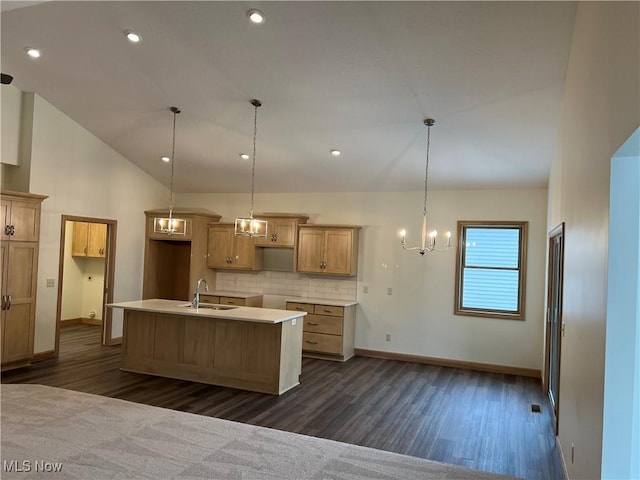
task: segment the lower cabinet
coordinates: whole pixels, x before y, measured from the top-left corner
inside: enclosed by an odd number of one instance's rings
[[[291,302],[286,302],[286,310],[303,311],[308,313],[303,319],[303,356],[339,361],[346,361],[354,355],[356,305],[340,306],[313,303]]]
[[[263,295],[244,296],[222,295],[210,295],[200,294],[200,302],[203,303],[216,304],[229,305],[253,307],[262,307],[263,299]]]

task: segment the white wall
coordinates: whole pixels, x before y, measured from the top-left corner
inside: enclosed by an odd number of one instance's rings
[[[565,221],[565,247],[563,319],[566,325],[562,346],[559,396],[559,438],[570,478],[582,479],[601,478],[603,390],[606,312],[609,190],[609,170],[611,157],[640,123],[640,83],[639,68],[640,48],[638,40],[640,6],[639,2],[579,2],[564,90],[557,154],[553,164],[550,184],[548,230]],[[570,455],[572,443],[575,447],[574,464]]]
[[[143,265],[145,209],[162,207],[168,200],[168,189],[160,184],[36,94],[34,109],[30,192],[50,196],[43,202],[42,211],[35,339],[34,353],[53,351],[55,344],[55,325],[57,288],[46,288],[46,279],[58,279],[62,214],[75,215],[117,220],[117,230],[114,301],[141,299]],[[114,338],[121,334],[121,318],[114,313]]]
[[[455,264],[456,253],[454,248],[445,253],[428,255],[423,258],[417,253],[401,250],[398,233],[403,226],[408,230],[408,243],[417,243],[422,213],[423,192],[394,193],[302,194],[257,194],[255,200],[256,212],[308,213],[310,222],[362,225],[358,277],[358,317],[356,331],[356,347],[361,348],[541,370],[546,232],[547,189],[519,190],[434,191],[429,194],[430,229],[456,231],[457,220],[529,220],[529,251],[526,321],[497,320],[453,315]],[[223,215],[223,221],[232,221],[238,214],[247,214],[249,195],[221,194],[184,194],[177,196],[177,203],[183,207],[203,207]],[[385,342],[386,333],[391,333],[392,342]],[[387,295],[387,288],[393,288],[393,295]],[[363,286],[368,286],[368,294],[363,293]]]
[[[82,295],[83,267],[71,256],[73,235],[73,222],[66,222],[65,230],[64,268],[64,278],[62,294],[61,317],[62,320],[82,318]]]

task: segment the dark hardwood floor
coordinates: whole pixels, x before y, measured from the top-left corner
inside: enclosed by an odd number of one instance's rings
[[[300,385],[281,397],[119,371],[120,347],[104,347],[100,345],[100,327],[73,325],[61,329],[60,357],[2,374],[2,383],[36,383],[113,397],[146,404],[330,439],[533,480],[563,479],[562,468],[555,445],[550,411],[539,381],[529,378],[361,357],[356,357],[345,363],[304,358]],[[532,413],[531,404],[541,405],[542,413]]]

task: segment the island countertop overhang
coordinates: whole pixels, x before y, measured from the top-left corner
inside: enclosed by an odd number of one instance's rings
[[[286,310],[240,306],[227,310],[216,310],[209,308],[199,308],[187,307],[188,302],[162,299],[147,299],[124,302],[112,303],[104,306],[111,308],[121,308],[125,310],[144,311],[164,314],[233,320],[269,324],[276,324],[285,322],[305,316],[306,312]]]

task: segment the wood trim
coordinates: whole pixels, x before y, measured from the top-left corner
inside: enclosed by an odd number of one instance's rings
[[[111,346],[118,345],[122,344],[123,340],[123,337],[121,336],[119,337],[117,337],[110,339],[107,337],[106,339],[105,346]]]
[[[528,233],[528,221],[479,221],[459,220],[457,223],[457,237],[456,260],[455,282],[454,295],[454,315],[511,320],[525,321],[526,311],[526,289],[527,267]],[[522,237],[520,243],[521,248],[519,259],[519,288],[518,298],[519,310],[517,313],[500,312],[495,312],[488,310],[481,310],[465,309],[461,308],[460,304],[462,288],[462,275],[461,268],[463,253],[463,232],[465,227],[511,227],[521,229],[521,233]]]
[[[0,196],[7,196],[18,197],[28,199],[34,199],[42,201],[50,197],[46,195],[36,194],[26,192],[22,192],[6,190],[0,190]]]
[[[79,318],[75,318],[65,319],[60,321],[61,325],[61,327],[66,326],[81,324],[82,322],[82,318],[78,317]]]
[[[502,365],[472,362],[450,359],[430,357],[392,352],[380,351],[356,348],[355,355],[358,356],[403,361],[438,366],[464,369],[495,373],[499,373],[529,377],[541,379],[541,370],[535,369]]]
[[[66,225],[67,221],[75,222],[102,223],[107,225],[107,250],[105,256],[105,281],[104,288],[108,290],[103,303],[113,303],[113,298],[115,271],[115,263],[117,228],[117,220],[94,217],[84,217],[80,216],[63,214],[61,217],[61,228],[59,252],[58,286],[56,316],[55,345],[54,351],[56,358],[59,354],[61,318],[62,293],[64,274],[64,259],[65,247]],[[112,345],[106,340],[111,336],[112,318],[112,309],[105,309],[103,304],[103,345]]]
[[[39,362],[51,359],[58,358],[58,352],[55,350],[51,350],[47,351],[38,353],[33,356],[32,362]]]

